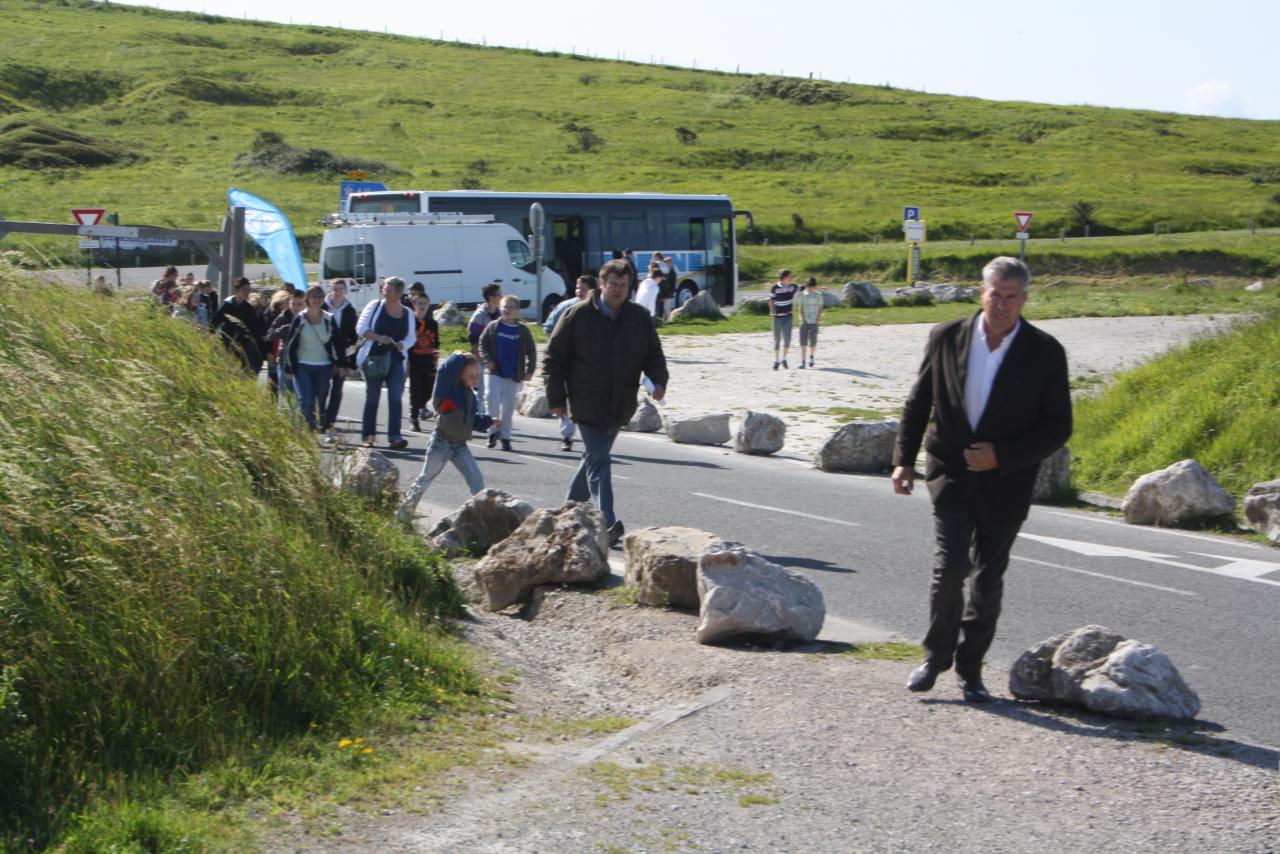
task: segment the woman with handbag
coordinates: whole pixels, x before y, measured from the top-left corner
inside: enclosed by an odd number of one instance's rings
[[[376,421],[382,388],[385,383],[388,394],[388,447],[392,449],[406,448],[408,443],[401,434],[403,396],[406,374],[405,354],[416,341],[416,332],[411,313],[402,302],[405,286],[404,280],[396,275],[384,280],[383,298],[366,304],[357,324],[357,333],[364,341],[357,354],[356,361],[366,379],[366,395],[362,423],[362,440],[365,447],[373,447],[377,432]]]
[[[345,280],[337,278],[330,281],[330,294],[325,306],[337,322],[345,346],[342,356],[342,367],[350,371],[356,367],[355,356],[362,341],[356,331],[358,319],[357,311],[347,298],[348,288]],[[322,406],[321,429],[325,431],[332,431],[341,405],[346,370],[335,375],[331,383],[327,397]]]
[[[316,430],[319,422],[316,411],[318,405],[323,401],[331,380],[345,373],[342,363],[343,339],[337,323],[333,316],[324,310],[325,295],[321,286],[311,286],[305,293],[305,309],[293,317],[282,347],[281,359],[286,379],[292,386],[306,421],[311,430]]]

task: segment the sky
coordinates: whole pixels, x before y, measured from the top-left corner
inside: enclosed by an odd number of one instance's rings
[[[304,0],[159,0],[138,5],[298,24],[316,24],[495,45],[565,51],[690,67],[807,77],[995,99],[1121,107],[1251,119],[1280,119],[1280,64],[1273,61],[1276,33],[1280,31],[1280,3],[1275,0],[1197,0],[1078,0],[1068,3],[1022,0],[1001,2],[822,0],[682,0],[649,0],[644,4],[566,0],[539,4],[523,0],[415,0]]]

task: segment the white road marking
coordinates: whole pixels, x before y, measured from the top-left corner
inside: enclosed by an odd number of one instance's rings
[[[1125,522],[1103,517],[1096,513],[1086,512],[1073,512],[1044,509],[1044,513],[1066,518],[1122,527],[1132,531],[1140,531],[1153,534],[1175,536],[1200,540],[1216,544],[1264,551],[1268,548],[1254,543],[1239,541],[1232,539],[1192,533],[1154,526],[1138,526]]]
[[[1203,556],[1228,561],[1224,566],[1209,567],[1173,560],[1171,556],[1158,553],[1101,544],[1022,533],[1020,537],[1087,556],[1098,557],[1125,557],[1152,563],[1280,587],[1280,581],[1259,577],[1264,574],[1280,571],[1279,564],[1191,552]]]
[[[1147,588],[1155,589],[1176,594],[1195,597],[1198,593],[1148,583],[1081,569],[1039,560],[1024,557],[1017,555],[1011,555],[1011,559],[1042,566],[1063,570]]]
[[[693,491],[692,495],[731,504],[773,512],[786,514],[819,521],[823,521],[853,527],[861,527],[860,523],[826,517],[804,512],[741,501],[732,499]]]

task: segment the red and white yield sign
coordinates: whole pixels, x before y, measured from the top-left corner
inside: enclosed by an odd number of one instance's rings
[[[1032,212],[1019,211],[1014,213],[1015,220],[1016,220],[1019,232],[1027,232],[1029,224],[1034,215]]]
[[[76,208],[70,210],[79,225],[96,225],[100,223],[105,214],[105,209]]]

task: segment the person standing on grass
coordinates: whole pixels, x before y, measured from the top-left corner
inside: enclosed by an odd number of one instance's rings
[[[571,307],[590,298],[592,292],[596,287],[596,276],[585,274],[578,277],[575,287],[575,297],[561,301],[552,312],[543,326],[544,331],[549,339],[560,319]],[[565,452],[571,452],[575,433],[575,424],[567,412],[559,418],[559,429],[562,437],[561,450]]]
[[[519,299],[511,294],[501,298],[500,319],[489,323],[479,338],[480,359],[487,369],[487,396],[490,412],[496,415],[499,425],[488,437],[488,448],[494,448],[500,437],[503,451],[511,451],[511,430],[515,401],[522,384],[533,377],[536,367],[536,347],[530,330],[519,319]]]
[[[305,308],[294,316],[290,323],[282,348],[281,360],[286,381],[291,384],[308,427],[313,431],[320,429],[324,409],[323,404],[331,379],[345,374],[344,361],[344,341],[339,324],[332,315],[324,310],[325,296],[323,288],[317,285],[309,287],[304,296]]]
[[[501,286],[495,282],[483,286],[481,293],[483,301],[477,306],[470,319],[468,326],[468,336],[472,354],[480,360],[479,345],[479,336],[489,324],[500,317],[500,303],[502,296]],[[477,392],[480,410],[488,412],[491,406],[486,406],[485,388],[482,382]]]
[[[403,396],[406,374],[405,353],[414,346],[416,329],[411,312],[401,301],[406,287],[404,280],[396,275],[385,280],[382,290],[382,299],[372,301],[365,306],[357,323],[357,335],[364,340],[356,356],[357,365],[365,373],[366,395],[362,420],[362,441],[365,447],[373,447],[377,433],[377,412],[384,384],[388,394],[388,449],[403,449],[409,444],[401,435]],[[380,369],[385,363],[386,372],[372,377],[371,359]]]
[[[432,395],[437,369],[439,327],[437,322],[432,316],[429,296],[424,293],[413,298],[415,330],[415,343],[409,352],[410,418],[413,429],[417,432],[421,432],[420,419],[432,418],[432,412],[427,405]]]
[[[914,466],[922,441],[927,453],[925,479],[932,499],[936,548],[930,593],[930,624],[924,643],[926,659],[911,674],[906,687],[914,693],[931,690],[938,674],[954,666],[965,701],[979,703],[992,699],[982,681],[983,658],[995,634],[1010,551],[1029,508],[1040,462],[1062,446],[1072,433],[1072,408],[1065,351],[1056,339],[1020,318],[1030,279],[1028,267],[1015,257],[997,257],[984,266],[980,312],[972,317],[938,324],[931,331],[918,377],[905,402],[893,456],[892,484],[895,494],[910,495],[916,475]],[[967,604],[964,597],[966,579],[971,583]]]
[[[456,351],[443,361],[437,377],[432,402],[437,414],[436,425],[428,445],[422,468],[415,481],[407,491],[396,513],[397,520],[407,524],[411,522],[422,495],[447,464],[450,460],[463,476],[472,495],[484,489],[484,478],[468,446],[468,442],[473,432],[501,426],[501,422],[479,412],[475,389],[480,384],[481,373],[479,360],[470,352]]]
[[[663,399],[669,378],[666,362],[653,319],[647,311],[629,300],[630,273],[624,261],[609,261],[600,270],[598,294],[571,307],[556,326],[546,346],[543,373],[551,415],[562,418],[571,413],[581,433],[585,451],[566,497],[575,501],[593,500],[605,518],[611,547],[619,541],[625,529],[615,515],[611,479],[611,449],[620,429],[634,416],[642,372],[655,385],[651,395],[656,402]]]
[[[800,316],[801,321],[799,338],[801,355],[799,368],[805,368],[805,352],[807,346],[809,353],[808,367],[814,367],[819,323],[824,310],[823,294],[817,290],[817,279],[811,276],[807,281],[804,291],[799,294]]]
[[[792,271],[784,269],[779,272],[779,281],[771,287],[769,307],[773,324],[774,358],[773,369],[788,368],[787,360],[792,330],[793,306],[799,288],[792,280]]]
[[[322,407],[321,429],[325,431],[333,431],[341,404],[346,375],[355,368],[355,355],[359,348],[360,342],[356,330],[358,316],[354,307],[347,298],[348,289],[346,282],[341,278],[331,279],[329,296],[325,305],[326,310],[333,316],[340,330],[344,347],[341,356],[341,367],[345,369],[334,374]]]

